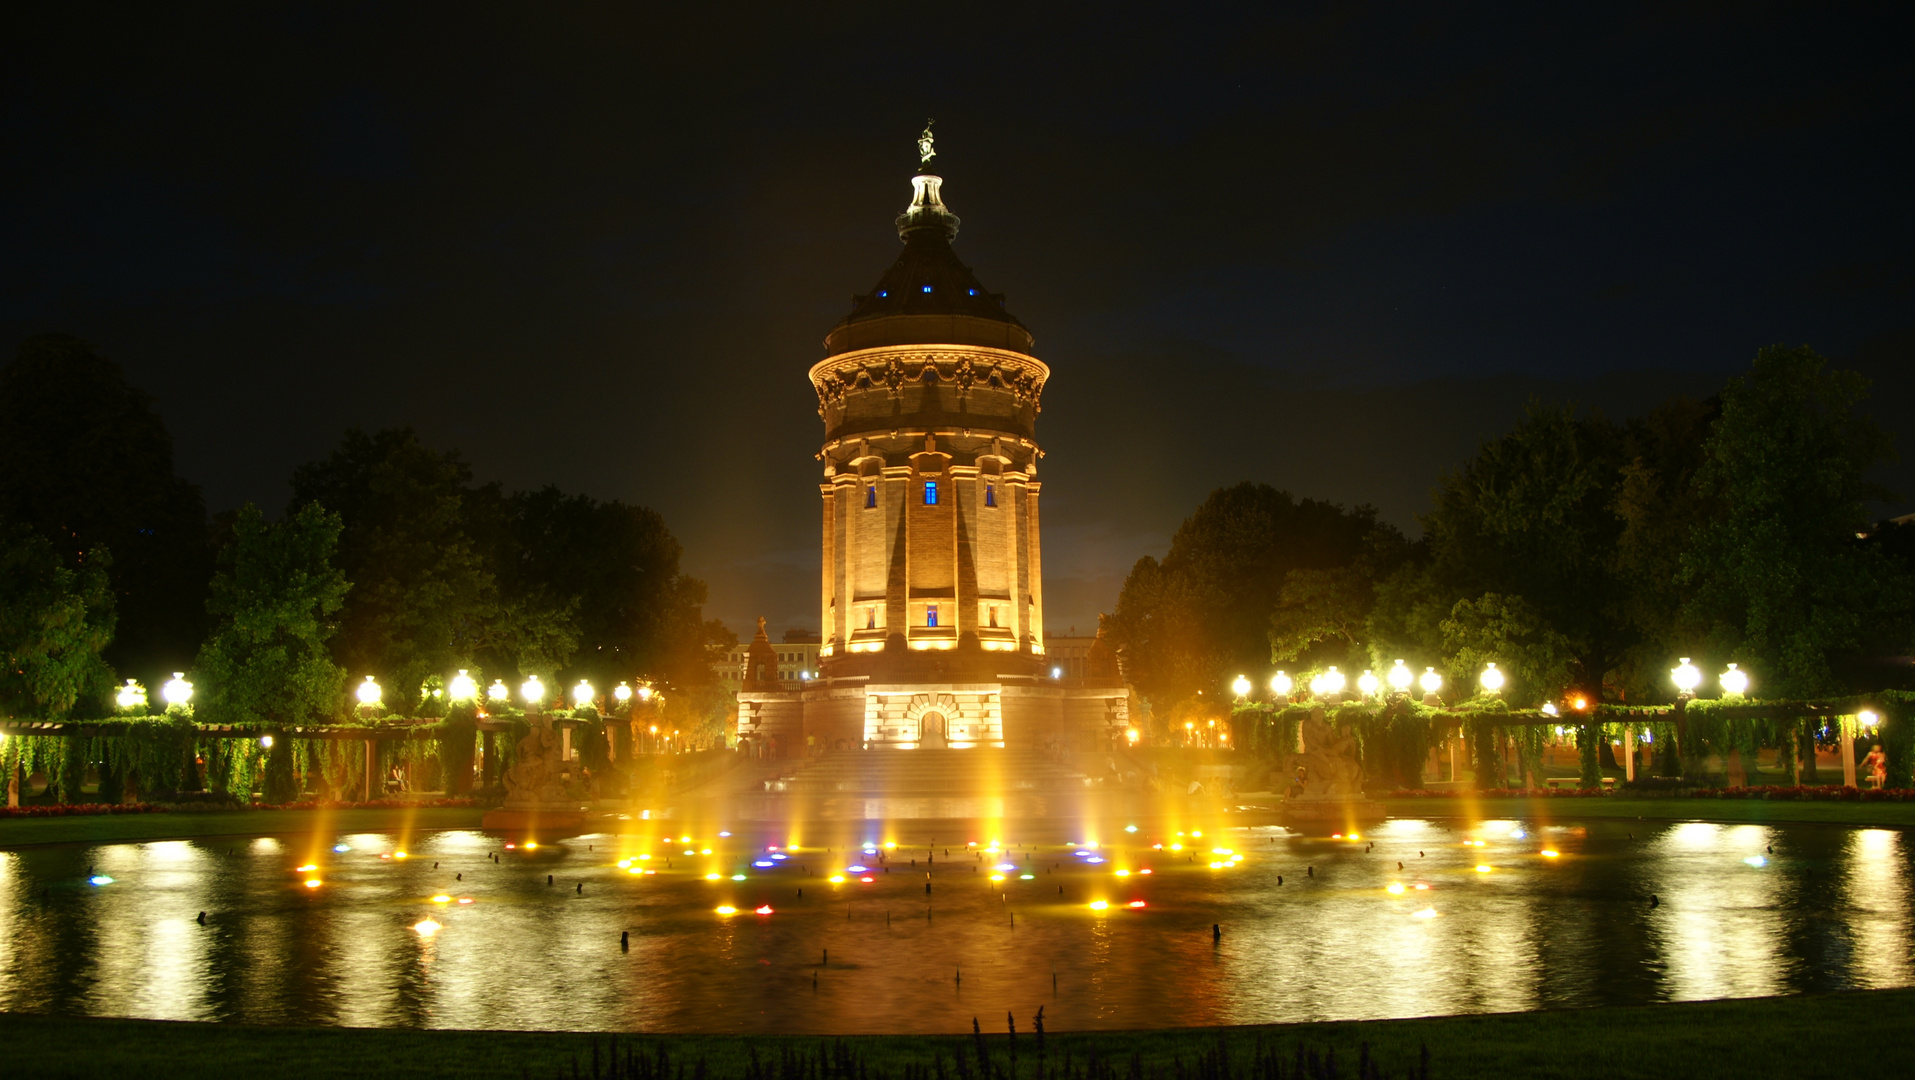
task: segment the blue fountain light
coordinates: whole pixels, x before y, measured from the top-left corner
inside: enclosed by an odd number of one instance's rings
[[[763,868],[769,868],[775,866],[774,862],[767,860],[757,860],[752,865]]]
[[[89,878],[89,883],[95,886],[101,886],[113,883],[114,879],[109,876],[103,875],[96,875]]]
[[[847,873],[859,874],[867,872],[867,868],[861,865],[853,865],[846,868]]]

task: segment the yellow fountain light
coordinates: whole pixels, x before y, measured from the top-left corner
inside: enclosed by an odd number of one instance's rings
[[[1109,906],[1108,902],[1104,900],[1096,900],[1089,903],[1088,907],[1094,911],[1105,911]]]
[[[317,869],[316,864],[306,864],[295,868],[295,872],[301,873],[305,873],[313,871]]]
[[[1438,913],[1434,908],[1427,907],[1412,914],[1412,918],[1423,919],[1432,919],[1438,917]]]
[[[528,841],[523,845],[526,850],[536,850],[538,846],[537,841]]]
[[[1488,873],[1492,872],[1492,867],[1486,864],[1479,864],[1475,867],[1475,871],[1479,873]]]
[[[837,874],[831,876],[828,880],[834,884],[841,884],[846,880],[845,876],[841,874]]]
[[[309,889],[316,889],[320,887],[322,883],[320,879],[308,879],[304,882],[304,886]]]
[[[1120,869],[1115,871],[1115,876],[1122,877],[1128,877],[1131,872],[1127,869]]]
[[[1392,883],[1387,887],[1386,891],[1393,895],[1401,895],[1405,893],[1405,887],[1400,883]]]
[[[430,898],[431,902],[440,904],[449,903],[451,899],[450,895],[440,894]]]
[[[1006,877],[1001,873],[994,873],[990,876],[990,880],[996,882],[1002,882]],[[869,877],[864,880],[871,880]]]
[[[736,914],[737,908],[731,905],[721,905],[715,908],[715,912],[722,916],[728,916]]]
[[[1557,858],[1561,854],[1557,851],[1552,849],[1543,849],[1540,853],[1541,856],[1547,858]]]
[[[715,873],[709,873],[705,876],[705,880],[712,881],[717,881],[722,880],[722,875]]]

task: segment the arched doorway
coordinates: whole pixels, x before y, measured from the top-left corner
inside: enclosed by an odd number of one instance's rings
[[[928,711],[922,715],[919,742],[920,748],[943,748],[947,746],[946,721],[942,712]]]

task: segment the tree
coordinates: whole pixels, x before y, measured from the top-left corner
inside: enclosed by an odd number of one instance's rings
[[[1600,699],[1604,680],[1639,638],[1616,552],[1625,524],[1615,505],[1625,459],[1620,430],[1600,418],[1577,419],[1570,410],[1532,403],[1524,420],[1511,433],[1484,443],[1475,457],[1440,481],[1433,510],[1424,520],[1431,553],[1429,572],[1436,590],[1452,604],[1492,593],[1522,597],[1528,614],[1566,642],[1574,661],[1564,676]],[[1525,690],[1552,695],[1563,688],[1538,685]]]
[[[1277,608],[1269,619],[1270,662],[1277,663],[1304,661],[1305,667],[1332,663],[1349,668],[1384,665],[1377,627],[1373,623],[1379,585],[1412,557],[1412,547],[1396,528],[1378,522],[1362,539],[1355,554],[1347,565],[1324,568],[1309,567],[1292,569],[1285,578]]]
[[[220,554],[220,568],[212,580],[208,611],[217,619],[215,630],[202,648],[195,669],[201,689],[195,710],[206,722],[277,727],[330,719],[342,709],[346,672],[330,658],[328,643],[350,587],[332,561],[342,529],[338,515],[315,504],[302,505],[278,523],[268,523],[258,508],[248,503],[237,515],[232,543]]]
[[[385,430],[369,435],[355,427],[328,458],[296,469],[292,482],[295,507],[317,504],[337,514],[342,525],[336,561],[352,585],[334,642],[334,657],[352,673],[372,674],[386,684],[397,708],[415,706],[425,679],[470,662],[470,656],[501,638],[501,613],[495,577],[467,532],[464,512],[471,471],[457,452],[438,453],[423,446],[410,429]]]
[[[1698,529],[1721,513],[1719,500],[1699,494],[1694,480],[1704,461],[1709,430],[1719,411],[1718,398],[1700,402],[1684,398],[1671,401],[1626,426],[1624,458],[1614,504],[1624,527],[1617,541],[1617,571],[1626,588],[1628,617],[1636,631],[1636,645],[1626,651],[1613,681],[1629,696],[1652,699],[1669,694],[1670,658],[1679,655],[1701,636],[1685,613],[1694,589],[1682,576],[1682,559]]]
[[[148,394],[128,386],[121,368],[83,340],[51,333],[23,341],[15,361],[0,371],[0,516],[25,525],[52,543],[66,566],[77,570],[90,553],[103,548],[113,553],[107,580],[116,599],[116,637],[105,651],[107,661],[125,671],[151,673],[185,666],[206,632],[203,598],[212,567],[200,490],[174,474],[172,441]]]
[[[1220,693],[1235,674],[1266,669],[1271,648],[1270,622],[1291,571],[1349,566],[1378,526],[1373,508],[1347,510],[1335,504],[1296,497],[1262,484],[1244,483],[1214,492],[1179,528],[1162,563],[1148,556],[1138,562],[1128,576],[1109,624],[1109,634],[1124,663],[1127,677],[1154,709],[1165,712],[1205,691]]]
[[[114,625],[113,597],[108,584],[108,559],[104,549],[90,550],[69,568],[49,541],[22,526],[0,520],[0,715],[55,719],[67,717],[82,700],[106,694],[114,678],[101,653],[112,638]]]
[[[1714,651],[1757,672],[1766,695],[1803,697],[1839,690],[1834,662],[1840,655],[1856,653],[1885,631],[1893,646],[1907,646],[1908,579],[1877,548],[1857,538],[1870,526],[1866,503],[1886,495],[1866,480],[1866,470],[1889,455],[1889,439],[1856,408],[1867,394],[1867,380],[1857,373],[1833,369],[1811,349],[1775,346],[1759,350],[1749,374],[1729,380],[1694,480],[1696,495],[1719,504],[1721,513],[1698,530],[1682,561],[1682,580],[1694,590],[1686,612],[1706,629]]]
[[[1446,667],[1459,685],[1455,688],[1467,696],[1479,674],[1492,662],[1504,673],[1506,682],[1500,692],[1501,699],[1525,708],[1554,696],[1569,682],[1574,646],[1520,596],[1486,593],[1478,597],[1457,602],[1442,626]]]

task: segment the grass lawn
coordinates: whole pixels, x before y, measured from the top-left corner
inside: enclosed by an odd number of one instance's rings
[[[480,808],[377,808],[333,810],[257,810],[160,813],[0,819],[0,848],[30,844],[134,841],[232,835],[295,834],[309,832],[321,826],[344,832],[379,832],[410,828],[426,830],[479,827],[484,810]]]
[[[1132,1055],[1141,1058],[1147,1080],[1191,1074],[1197,1054],[1216,1048],[1220,1036],[1230,1047],[1238,1076],[1257,1039],[1287,1056],[1298,1046],[1337,1054],[1340,1075],[1354,1076],[1359,1047],[1367,1043],[1387,1076],[1403,1076],[1427,1044],[1434,1077],[1629,1078],[1829,1078],[1895,1070],[1889,1060],[1915,1037],[1915,989],[1407,1020],[1113,1033],[1050,1034],[1046,1046],[1053,1073],[1068,1053],[1076,1075],[1093,1052],[1127,1074]],[[10,1077],[174,1077],[214,1069],[227,1076],[271,1075],[277,1080],[379,1075],[410,1078],[571,1077],[574,1061],[590,1076],[592,1044],[610,1052],[606,1037],[575,1034],[268,1027],[0,1014],[0,1040]],[[821,1038],[705,1036],[627,1036],[620,1041],[651,1057],[661,1048],[690,1076],[702,1058],[714,1080],[743,1076],[752,1051],[773,1070],[786,1046],[815,1055]],[[874,1076],[900,1074],[904,1065],[977,1053],[971,1037],[858,1036],[842,1040]],[[1019,1016],[1019,1072],[1034,1074],[1037,1048],[1027,1016]],[[1007,1040],[998,1033],[988,1038],[988,1052],[999,1067],[1007,1064]]]
[[[1478,798],[1465,795],[1454,797],[1385,798],[1380,800],[1392,817],[1542,818],[1568,820],[1591,819],[1698,820],[1738,823],[1813,823],[1899,827],[1915,826],[1915,803],[1691,798],[1659,798],[1630,796],[1535,798]]]

